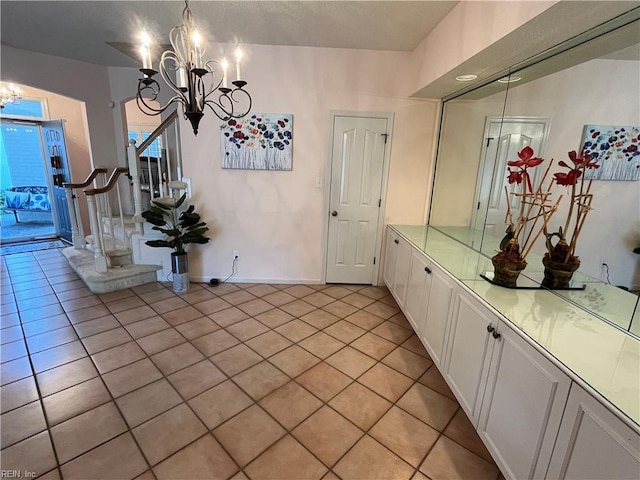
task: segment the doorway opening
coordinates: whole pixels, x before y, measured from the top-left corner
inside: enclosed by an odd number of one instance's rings
[[[6,105],[1,114],[13,116],[13,120],[3,119],[0,124],[0,203],[2,210],[0,221],[1,226],[0,240],[3,244],[53,238],[57,237],[57,231],[51,204],[48,176],[43,151],[42,131],[38,121],[17,121],[16,118],[39,119],[44,118],[45,114],[44,102],[39,100],[24,100],[19,103]]]
[[[44,239],[59,238],[71,242],[71,228],[64,184],[86,178],[92,169],[92,163],[85,106],[83,102],[48,91],[24,85],[18,85],[23,97],[19,102],[5,105],[0,114],[0,242],[5,243],[27,242]],[[88,217],[85,206],[80,204],[82,224],[88,225]],[[48,120],[53,117],[65,120]]]

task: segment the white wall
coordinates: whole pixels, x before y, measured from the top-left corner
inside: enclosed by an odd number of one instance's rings
[[[106,67],[13,48],[3,44],[0,64],[3,80],[11,81],[62,95],[85,103],[91,150],[92,165],[117,166],[117,158],[112,110],[109,105],[110,99],[109,80]]]
[[[329,160],[330,112],[340,110],[395,113],[384,223],[421,223],[424,219],[432,164],[431,151],[437,107],[437,102],[413,100],[395,96],[398,91],[407,89],[408,77],[402,74],[410,68],[410,54],[400,53],[295,47],[251,46],[247,48],[249,57],[243,69],[253,100],[254,113],[293,113],[293,170],[289,172],[222,170],[220,164],[219,120],[208,111],[201,123],[198,136],[194,137],[189,124],[181,121],[184,175],[191,178],[197,210],[212,229],[212,242],[203,246],[194,246],[190,259],[192,279],[224,278],[231,273],[232,249],[241,252],[236,278],[254,281],[319,282],[322,278],[326,220],[325,191],[328,187],[327,164]],[[314,188],[317,175],[325,178],[323,190]]]

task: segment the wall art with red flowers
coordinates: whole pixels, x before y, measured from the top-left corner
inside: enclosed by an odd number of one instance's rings
[[[599,168],[588,169],[585,173],[585,179],[602,180],[620,180],[627,181],[640,180],[640,127],[634,126],[585,125],[582,145],[583,155],[589,155],[592,161],[598,164]]]
[[[220,130],[221,134],[222,164],[222,169],[236,169],[288,171],[292,170],[292,152],[293,136],[292,132],[293,114],[272,114],[250,113],[241,119],[232,119],[221,122]]]

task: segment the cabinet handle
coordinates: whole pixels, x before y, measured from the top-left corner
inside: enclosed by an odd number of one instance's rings
[[[497,339],[501,337],[501,334],[496,331],[493,331],[492,336],[493,334],[494,339]]]
[[[425,267],[425,271],[427,274],[431,274],[432,272],[432,271],[429,267]]]
[[[397,244],[399,244],[399,240],[398,239],[394,239],[394,243]]]
[[[489,333],[494,332],[495,329],[494,328],[490,323],[487,327],[487,330]]]

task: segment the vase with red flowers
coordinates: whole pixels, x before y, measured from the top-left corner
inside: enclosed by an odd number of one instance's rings
[[[526,146],[518,154],[519,159],[507,162],[508,168],[508,184],[522,185],[520,190],[511,192],[505,185],[505,191],[507,203],[507,211],[505,222],[508,226],[506,233],[500,244],[500,251],[492,257],[492,263],[494,267],[493,283],[507,287],[515,287],[520,273],[527,266],[526,257],[557,208],[559,201],[554,205],[550,204],[550,193],[552,182],[544,186],[551,164],[547,168],[536,188],[530,170],[538,166],[544,162],[544,158],[536,157],[533,148]],[[517,207],[515,218],[511,207]],[[542,221],[542,227],[535,228],[539,221]]]
[[[599,168],[598,164],[591,161],[591,157],[583,152],[579,154],[572,150],[568,155],[572,165],[560,160],[559,165],[569,170],[554,173],[554,180],[557,185],[570,188],[570,204],[564,226],[559,226],[556,232],[549,233],[545,225],[544,230],[547,251],[543,257],[544,271],[544,278],[542,285],[548,288],[555,289],[569,288],[571,279],[574,273],[580,267],[580,259],[575,254],[577,242],[584,225],[587,216],[592,207],[593,196],[590,192],[592,180],[585,181],[585,173],[587,169]],[[552,242],[557,237],[556,244]]]

